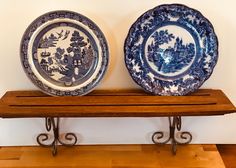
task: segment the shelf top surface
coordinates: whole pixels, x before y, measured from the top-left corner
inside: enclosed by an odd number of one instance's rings
[[[174,116],[192,116],[215,115],[221,115],[235,112],[236,110],[234,106],[227,97],[221,90],[205,89],[201,89],[187,96],[156,96],[148,94],[141,90],[100,90],[94,91],[85,96],[73,97],[53,97],[45,94],[39,91],[7,91],[0,101],[0,117],[6,118],[41,117],[151,117]]]

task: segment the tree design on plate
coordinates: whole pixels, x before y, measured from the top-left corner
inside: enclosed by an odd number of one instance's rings
[[[151,42],[147,47],[147,55],[148,61],[153,62],[156,66],[159,72],[166,73],[174,73],[179,71],[190,64],[192,60],[195,55],[195,47],[193,43],[186,43],[185,45],[183,39],[179,37],[175,37],[173,34],[168,32],[168,30],[159,30],[161,31],[156,31],[151,37]],[[173,45],[170,44],[175,44]]]
[[[72,31],[67,31],[61,30],[61,32],[51,33],[48,38],[46,34],[40,39],[39,44],[38,50],[39,54],[39,63],[43,71],[54,80],[62,82],[66,86],[72,86],[77,81],[83,78],[87,73],[92,65],[94,56],[93,50],[88,37],[76,30]],[[68,44],[66,45],[61,45],[62,41],[66,41],[62,44]]]

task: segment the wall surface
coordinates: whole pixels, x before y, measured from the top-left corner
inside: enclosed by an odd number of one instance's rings
[[[1,78],[0,87],[0,95],[2,95],[8,90],[20,90],[37,89],[29,80],[26,76],[21,66],[19,52],[20,41],[23,34],[28,25],[37,17],[49,11],[56,10],[71,10],[82,14],[93,20],[101,29],[104,33],[109,43],[110,55],[110,63],[108,71],[98,89],[125,88],[139,88],[131,79],[125,67],[124,61],[123,46],[124,40],[131,25],[142,13],[158,5],[166,3],[182,3],[199,10],[211,21],[214,26],[219,39],[219,58],[218,63],[210,79],[201,88],[218,88],[223,90],[229,97],[234,104],[236,104],[236,59],[235,55],[236,23],[235,11],[236,1],[232,0],[217,1],[215,0],[184,0],[180,1],[162,0],[148,0],[144,1],[130,0],[49,0],[42,0],[38,1],[26,0],[0,0],[0,61],[0,74]],[[61,123],[63,125],[62,132],[70,131],[77,133],[80,144],[120,144],[151,143],[151,138],[152,133],[158,130],[168,130],[167,118],[88,118],[78,119],[70,118],[68,119],[63,119]],[[236,143],[236,114],[216,117],[187,117],[183,119],[183,130],[191,131],[193,135],[193,139],[192,143]],[[0,119],[0,146],[15,145],[32,145],[36,144],[36,136],[40,133],[45,131],[43,119]]]

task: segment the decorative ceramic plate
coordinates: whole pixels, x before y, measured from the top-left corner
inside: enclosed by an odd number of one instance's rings
[[[108,65],[108,59],[109,55],[107,42],[103,34],[96,24],[86,17],[78,13],[67,11],[55,11],[45,14],[36,19],[27,29],[24,34],[21,43],[21,61],[26,73],[33,83],[46,93],[51,95],[60,96],[73,96],[86,94],[94,88],[103,77]]]
[[[131,27],[125,42],[125,62],[128,70],[134,81],[145,90],[154,94],[161,95],[184,95],[194,91],[200,87],[210,76],[217,61],[218,57],[218,41],[212,25],[199,11],[180,4],[170,4],[168,5],[162,5],[148,11],[138,18],[136,22]]]

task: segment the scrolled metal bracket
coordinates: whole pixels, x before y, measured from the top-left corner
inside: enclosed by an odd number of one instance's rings
[[[192,136],[190,132],[179,132],[180,134],[180,136],[178,138],[176,135],[176,128],[178,132],[179,131],[181,130],[182,123],[181,118],[181,116],[177,116],[173,117],[168,117],[169,121],[169,135],[167,139],[166,140],[162,140],[164,139],[164,132],[159,131],[154,133],[152,136],[152,139],[153,143],[158,144],[166,144],[169,142],[171,142],[172,150],[173,155],[176,155],[176,151],[177,151],[176,147],[179,143],[180,145],[185,144],[189,144],[192,140]]]
[[[60,136],[59,131],[59,126],[60,118],[46,117],[45,119],[45,123],[46,129],[49,133],[52,129],[53,133],[53,137],[51,138],[49,137],[51,136],[47,133],[42,133],[37,136],[37,142],[40,146],[47,147],[51,147],[52,149],[52,154],[54,157],[57,153],[57,148],[58,144],[60,144],[66,146],[74,146],[77,142],[77,138],[75,134],[73,133],[67,133],[62,137]],[[50,139],[52,139],[54,140],[50,141]],[[49,143],[46,142],[49,141]]]

